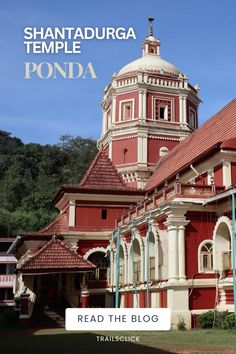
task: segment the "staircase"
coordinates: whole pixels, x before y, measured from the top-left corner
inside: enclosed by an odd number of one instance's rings
[[[65,328],[65,308],[63,307],[55,307],[47,305],[43,306],[45,307],[40,306],[36,306],[32,318],[32,324],[38,327],[58,327]]]

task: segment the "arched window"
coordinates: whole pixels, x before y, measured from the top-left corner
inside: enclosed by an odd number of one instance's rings
[[[125,271],[124,262],[125,264],[124,260],[125,260],[124,254],[124,250],[122,246],[120,246],[120,261],[119,278],[119,283],[120,285],[124,285],[124,279],[125,279],[124,277]]]
[[[139,283],[141,280],[141,252],[139,243],[136,238],[134,240],[131,247],[131,263],[133,260],[133,267],[131,264],[131,268],[133,271],[133,277],[134,282]],[[133,251],[133,255],[132,254]],[[133,247],[133,250],[132,249]]]
[[[104,253],[100,252],[93,252],[88,258],[88,260],[97,266],[97,267],[94,274],[93,273],[92,279],[90,276],[90,280],[107,280],[107,276],[108,262],[107,258]]]
[[[128,162],[127,161],[128,150],[129,149],[125,148],[123,150],[123,162],[124,164]]]
[[[159,155],[160,157],[164,156],[168,154],[169,150],[167,147],[161,147],[159,151]]]
[[[155,280],[155,241],[154,237],[152,233],[150,233],[149,238],[149,279],[153,281]]]
[[[206,241],[200,245],[199,254],[199,269],[202,273],[203,271],[206,272],[213,271],[213,242],[209,240]]]

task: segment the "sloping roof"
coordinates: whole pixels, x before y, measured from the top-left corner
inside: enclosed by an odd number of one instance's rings
[[[24,262],[18,266],[18,270],[25,272],[40,271],[67,270],[71,269],[76,270],[85,270],[97,268],[94,264],[88,261],[71,249],[63,242],[54,236],[50,241],[45,244],[42,248],[31,257],[30,257]]]
[[[101,150],[96,156],[83,178],[79,185],[81,187],[93,189],[122,190],[131,190],[125,183],[115,167],[110,160],[105,152],[106,151]]]
[[[234,138],[223,141],[220,147],[225,150],[236,150],[236,137]]]
[[[153,189],[175,174],[179,172],[199,157],[208,152],[216,145],[230,139],[236,139],[236,99],[234,99],[210,119],[196,130],[196,131],[180,143],[161,159],[157,165],[154,173],[146,185],[146,190]],[[224,147],[223,143],[220,147]]]

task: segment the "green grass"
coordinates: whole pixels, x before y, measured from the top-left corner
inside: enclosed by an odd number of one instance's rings
[[[236,353],[236,330],[201,330],[181,331],[159,332],[66,332],[64,329],[44,329],[24,333],[22,330],[18,331],[5,331],[0,333],[0,352],[12,354],[14,353],[35,354],[96,354],[100,353],[105,354],[141,354],[174,353],[188,354],[201,353]],[[118,336],[116,335],[127,336],[140,336],[140,343],[122,342],[97,342],[96,336]]]

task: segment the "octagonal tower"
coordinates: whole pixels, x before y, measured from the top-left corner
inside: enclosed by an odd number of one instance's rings
[[[102,103],[103,117],[102,133],[98,143],[99,149],[104,149],[126,182],[132,186],[142,188],[150,177],[159,159],[166,154],[182,140],[194,131],[198,126],[198,108],[200,101],[198,94],[199,89],[197,85],[194,87],[189,84],[188,77],[172,64],[160,57],[160,40],[153,37],[153,18],[149,16],[149,32],[142,46],[142,57],[124,66],[119,72],[114,74],[111,83],[105,89]]]

